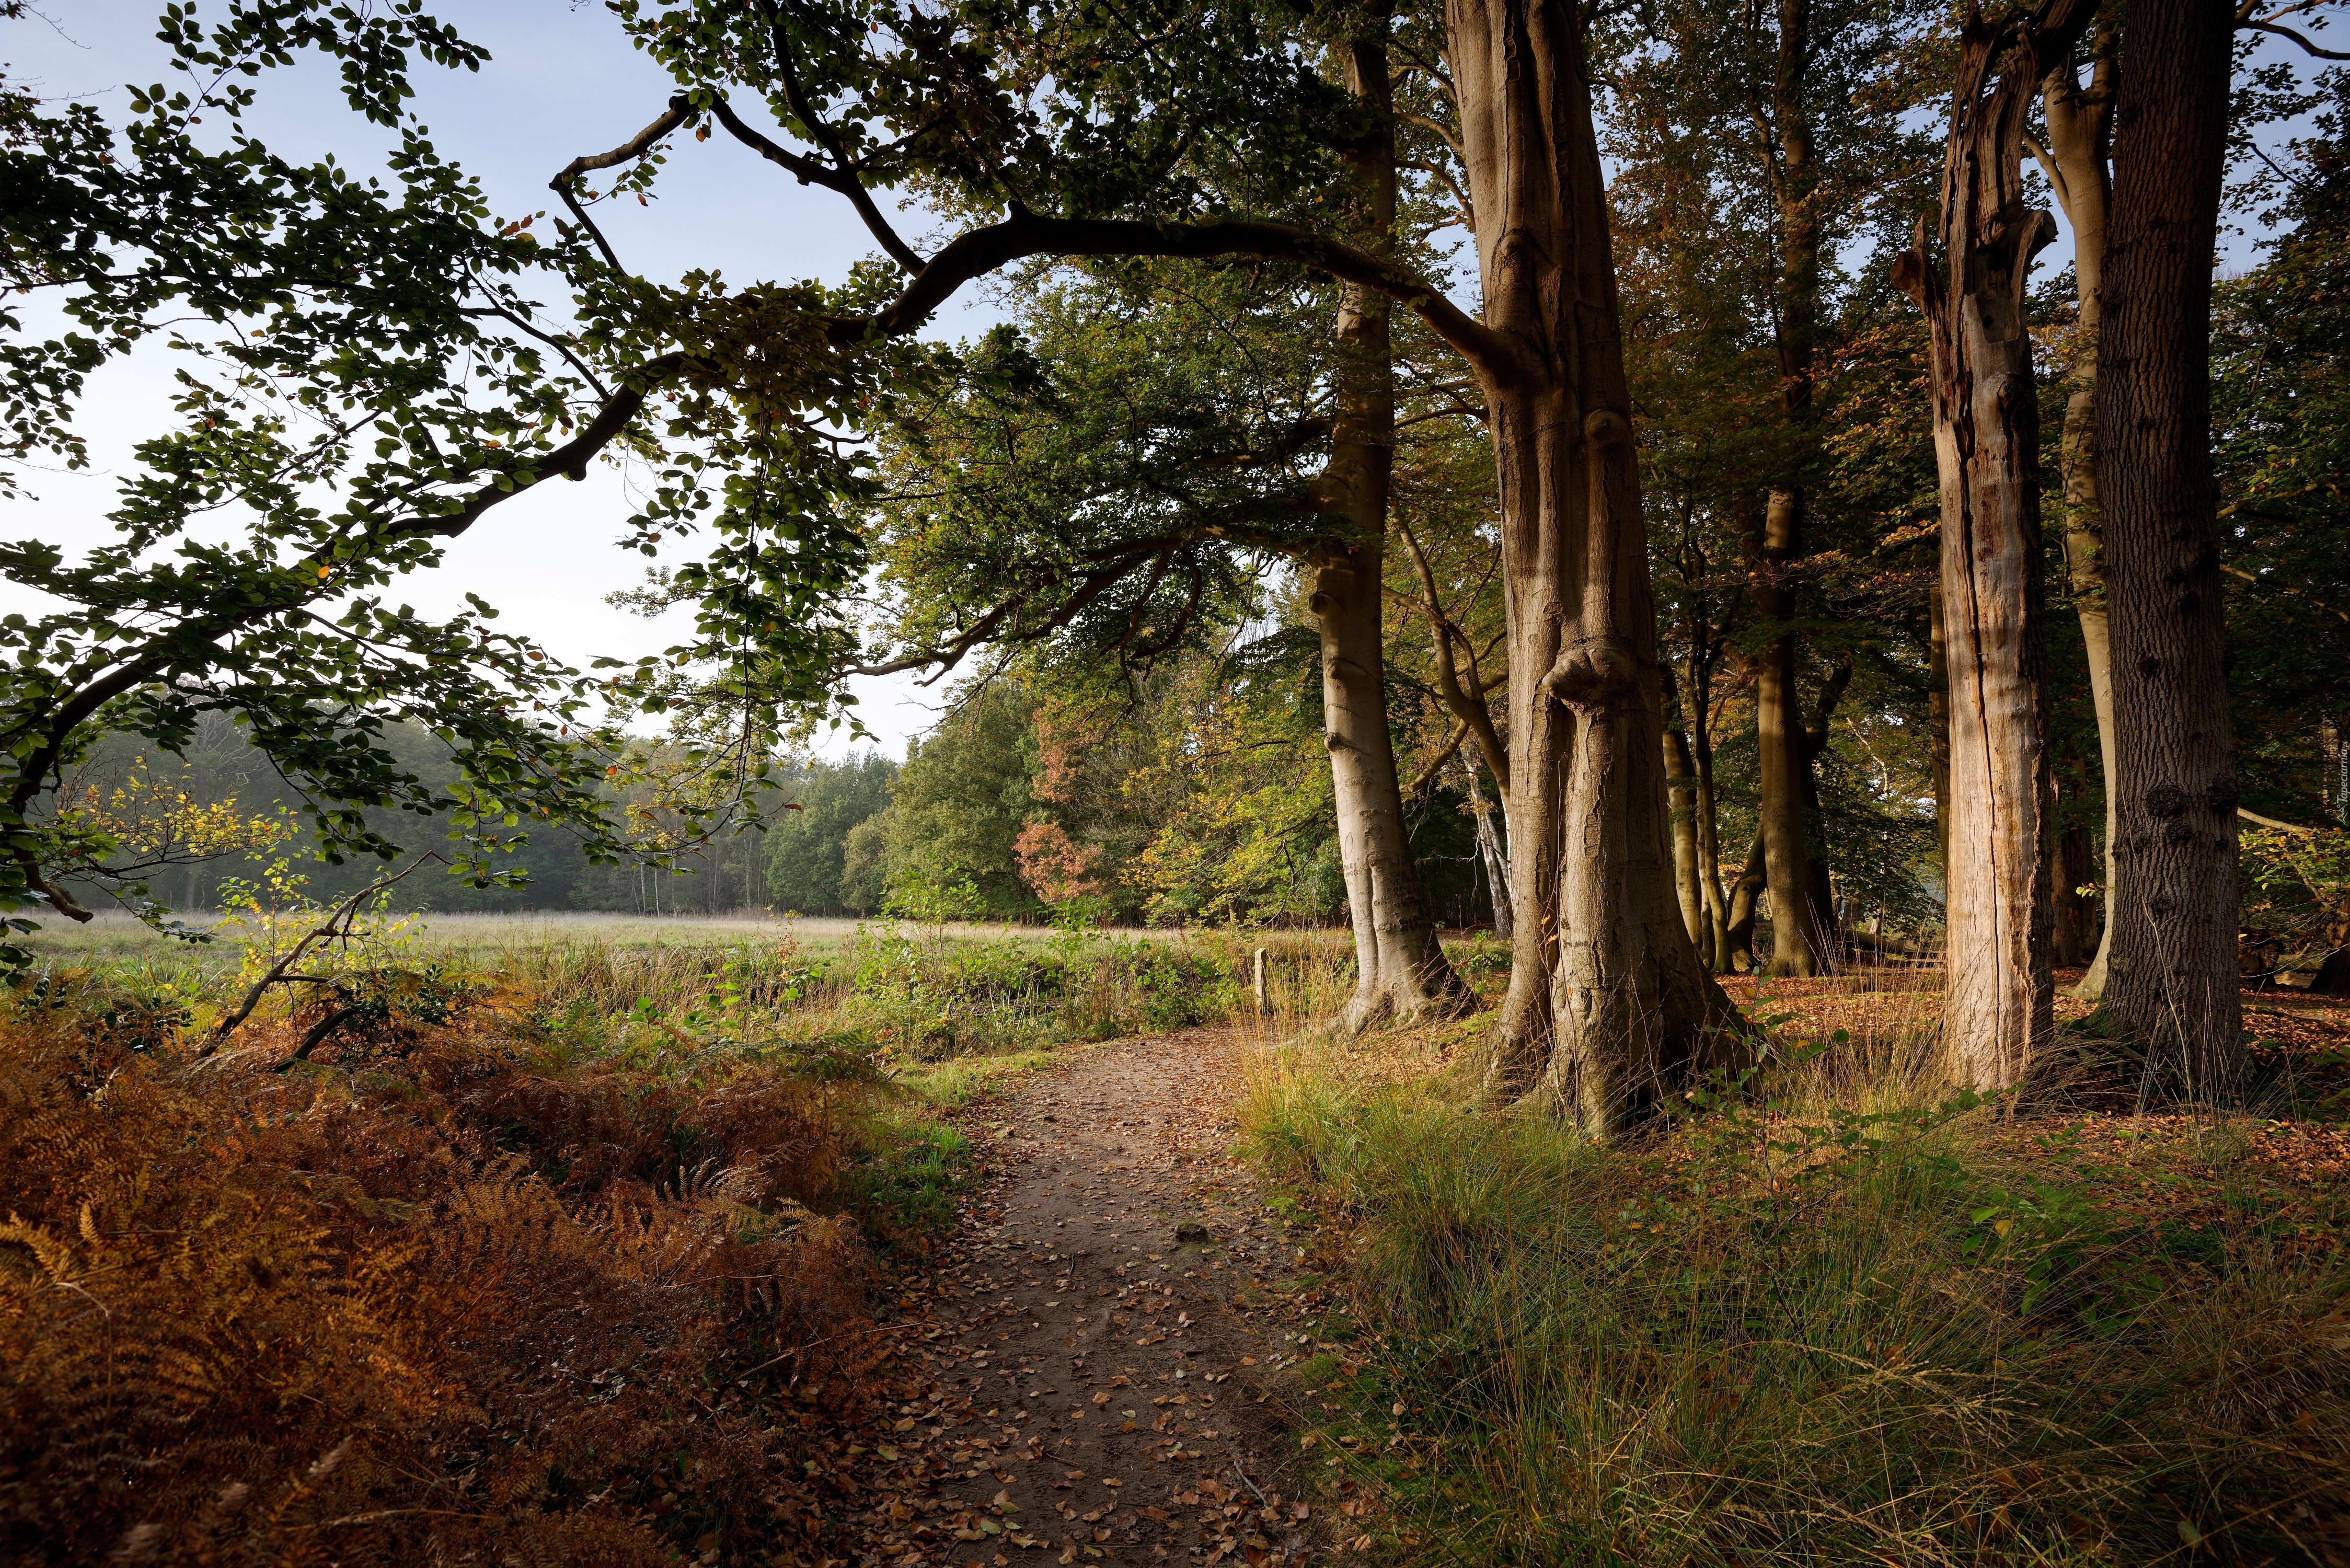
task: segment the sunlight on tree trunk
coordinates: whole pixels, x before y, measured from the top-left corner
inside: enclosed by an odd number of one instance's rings
[[[1708,948],[1707,916],[1700,883],[1699,831],[1696,817],[1696,782],[1687,733],[1678,727],[1669,729],[1665,737],[1664,764],[1669,786],[1675,883],[1684,925],[1702,964],[1706,960]]]
[[[2061,445],[2068,587],[2077,607],[2097,725],[2106,819],[2103,907],[2108,914],[2092,961],[2072,995],[2093,1003],[2104,994],[2111,943],[2115,825],[2115,766],[2112,676],[2104,571],[2096,438],[2096,355],[2111,186],[2110,152],[2116,65],[2112,27],[2098,27],[2090,84],[2082,88],[2071,53],[2041,84],[2049,146],[2034,150],[2073,232],[2078,312]]]
[[[1325,500],[1348,526],[1349,541],[1325,546],[1310,560],[1315,573],[1309,608],[1320,634],[1326,742],[1331,766],[1340,850],[1358,966],[1357,989],[1341,1015],[1341,1028],[1355,1033],[1390,1018],[1407,1022],[1467,1006],[1472,999],[1443,954],[1402,819],[1401,797],[1389,729],[1384,675],[1384,544],[1391,490],[1395,419],[1389,306],[1384,297],[1358,286],[1344,288],[1336,334],[1340,348],[1332,453],[1324,475]],[[1384,131],[1355,152],[1353,160],[1379,254],[1388,250],[1398,199],[1392,134]],[[1362,38],[1347,51],[1348,90],[1383,109],[1390,94],[1387,50],[1381,38]]]
[[[1476,843],[1487,874],[1496,936],[1506,942],[1514,940],[1511,891],[1512,880],[1507,851],[1495,826],[1492,809],[1483,795],[1477,761],[1471,753],[1465,749],[1461,756],[1468,777],[1468,791],[1475,823]]]
[[[1616,1137],[1644,1117],[1685,1070],[1713,1058],[1731,1009],[1699,964],[1674,896],[1665,794],[1656,634],[1621,344],[1605,183],[1592,127],[1578,10],[1557,0],[1453,0],[1448,23],[1488,326],[1514,348],[1507,361],[1481,367],[1496,455],[1508,604],[1512,790],[1509,818],[1516,901],[1515,965],[1489,1065],[1489,1083],[1501,1093],[1533,1092],[1594,1137]]]
[[[1758,811],[1773,905],[1772,951],[1767,967],[1773,975],[1808,976],[1821,972],[1817,935],[1809,916],[1807,893],[1812,881],[1804,805],[1804,779],[1809,769],[1804,754],[1800,694],[1796,684],[1794,643],[1792,636],[1780,635],[1765,648],[1756,674],[1755,697],[1759,768]],[[1754,574],[1753,597],[1758,616],[1765,621],[1782,621],[1793,615],[1793,598],[1783,575],[1800,550],[1801,494],[1783,491],[1771,495],[1761,531],[1750,536],[1749,556]]]
[[[1943,180],[1939,275],[1921,220],[1917,244],[1897,260],[1896,280],[1929,317],[1935,441],[1941,497],[1940,591],[1950,721],[1944,1040],[1953,1071],[1973,1088],[2003,1088],[2020,1083],[2054,1035],[2050,788],[2039,505],[2038,417],[2024,295],[2033,256],[2054,236],[2053,218],[2022,203],[2022,124],[2042,70],[2034,48],[2068,51],[2090,9],[2079,0],[2052,0],[2028,23],[1969,21],[1963,30]]]

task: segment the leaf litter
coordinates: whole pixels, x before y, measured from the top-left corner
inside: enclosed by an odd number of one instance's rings
[[[1227,1153],[1241,1044],[1229,1032],[1202,1028],[1095,1046],[950,1114],[980,1152],[983,1181],[962,1204],[959,1231],[897,1294],[902,1352],[872,1439],[858,1449],[866,1483],[848,1532],[864,1540],[857,1563],[1003,1568],[1019,1562],[1111,1567],[1176,1563],[1287,1568],[1315,1560],[1316,1511],[1284,1414],[1301,1386],[1289,1369],[1314,1351],[1287,1328],[1315,1305],[1297,1226],[1265,1207],[1249,1173]]]

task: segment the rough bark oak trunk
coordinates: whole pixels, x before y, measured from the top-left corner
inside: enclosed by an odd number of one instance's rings
[[[1896,278],[1929,317],[1933,415],[1941,504],[1940,587],[1950,701],[1950,792],[1947,858],[1945,1049],[1960,1081],[1981,1089],[2018,1085],[2053,1036],[2051,829],[2036,396],[2023,295],[2033,255],[2054,235],[2053,218],[2023,204],[2021,164],[2025,115],[2052,49],[2068,53],[2090,10],[2085,0],[2048,0],[2031,19],[1991,26],[1972,16],[1964,26],[1942,183],[1940,248],[1946,272],[1938,272],[1921,223],[1917,244],[1898,260]]]
[[[2074,234],[2078,317],[2068,370],[2069,389],[2062,435],[2062,468],[2068,587],[2079,617],[2097,725],[2106,819],[2104,882],[2109,905],[2114,877],[2114,726],[2108,622],[2102,563],[2103,549],[2096,440],[2096,348],[2111,189],[2110,145],[2116,84],[2116,57],[2110,26],[2097,27],[2090,80],[2084,88],[2070,51],[2042,82],[2042,99],[2050,140],[2039,158]],[[2084,978],[2072,994],[2093,1002],[2104,993],[2112,927],[2108,920]]]
[[[1669,869],[1655,629],[1602,167],[1591,122],[1580,9],[1567,0],[1449,0],[1446,26],[1477,240],[1485,321],[1513,349],[1480,368],[1496,457],[1510,655],[1511,838],[1517,925],[1513,978],[1490,1064],[1496,1090],[1534,1091],[1593,1137],[1612,1137],[1642,1118],[1690,1068],[1719,1058],[1732,1010],[1700,965],[1679,918]]]
[[[1351,285],[1341,292],[1332,453],[1322,478],[1324,505],[1345,523],[1348,535],[1316,551],[1310,608],[1320,636],[1326,739],[1332,772],[1340,848],[1357,961],[1358,982],[1339,1019],[1342,1030],[1359,1031],[1390,1017],[1405,1021],[1461,1008],[1470,995],[1445,959],[1406,833],[1384,690],[1384,549],[1390,493],[1395,420],[1389,307],[1385,297]],[[1352,158],[1376,247],[1384,254],[1396,216],[1397,184],[1392,133],[1385,121],[1391,99],[1385,38],[1367,36],[1349,46],[1347,86],[1380,118]]]
[[[2212,265],[2229,108],[2231,11],[2209,0],[2147,0],[2133,6],[2115,130],[2115,191],[2106,257],[2098,363],[2097,436],[2115,701],[2116,884],[2107,911],[2113,932],[2100,1022],[2154,1048],[2153,1059],[2193,1095],[2223,1094],[2239,1081],[2243,1064],[2236,947],[2238,794],[2225,670],[2223,610],[2210,451],[2209,349]]]

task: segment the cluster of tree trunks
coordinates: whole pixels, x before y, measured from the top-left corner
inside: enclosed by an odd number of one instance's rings
[[[2231,12],[2197,0],[2157,0],[2132,10],[2126,70],[2101,35],[2088,88],[2080,86],[2074,53],[2095,10],[2090,0],[2048,0],[2028,16],[1966,22],[1943,179],[1938,259],[1923,223],[1896,277],[1928,315],[1942,524],[1938,652],[1947,672],[1948,753],[1942,828],[1948,891],[1946,1042],[1960,1076],[1978,1087],[2009,1087],[2024,1078],[2054,1033],[2051,974],[2059,877],[2079,875],[2085,846],[2060,846],[2053,827],[2041,577],[2037,406],[2022,290],[2033,254],[2054,235],[2053,219],[2022,202],[2024,119],[2035,89],[2045,106],[2051,142],[2039,155],[2076,232],[2082,329],[2063,438],[2069,575],[2086,640],[2108,803],[2106,932],[2084,992],[2102,998],[2102,1023],[2154,1050],[2153,1064],[2182,1089],[2210,1095],[2231,1087],[2241,1060],[2234,944],[2236,801],[2210,446],[2209,358],[2210,275],[2226,133]]]
[[[1713,886],[1710,754],[1668,733],[1603,170],[1588,101],[1585,7],[1572,0],[1448,0],[1446,52],[1482,283],[1482,321],[1393,259],[1396,149],[1383,131],[1347,150],[1367,247],[1281,223],[1102,221],[1037,217],[1017,202],[928,261],[891,245],[913,276],[899,299],[865,320],[832,323],[833,342],[914,331],[962,283],[1024,255],[1253,256],[1318,267],[1344,286],[1336,434],[1320,505],[1339,525],[1314,564],[1331,758],[1363,979],[1348,1019],[1416,1014],[1458,1002],[1405,841],[1380,670],[1382,582],[1395,417],[1388,310],[1410,308],[1467,359],[1481,389],[1496,460],[1508,672],[1506,751],[1475,691],[1459,703],[1504,794],[1509,858],[1482,838],[1510,898],[1513,971],[1486,1069],[1496,1094],[1534,1096],[1596,1138],[1626,1131],[1690,1075],[1742,1049],[1733,1012],[1708,972],[1749,944],[1760,890],[1773,893],[1773,969],[1817,973],[1830,954],[1829,898],[1806,831],[1819,815],[1813,766],[1848,668],[1824,691],[1817,724],[1803,723],[1793,628],[1808,471],[1799,456],[1764,491],[1747,547],[1750,591],[1769,634],[1755,670],[1762,769],[1761,829],[1728,898]],[[2232,762],[2223,680],[2204,363],[2232,13],[2206,0],[2147,0],[2132,9],[2126,70],[2076,89],[2072,61],[2092,0],[2046,0],[2031,15],[1965,21],[1938,230],[1902,258],[1900,279],[1929,314],[1943,525],[1935,636],[1952,979],[1949,1029],[1962,1075],[1983,1085],[2017,1082],[2048,1039],[2053,896],[2033,381],[2022,283],[2052,222],[2021,200],[2023,116],[2035,90],[2049,99],[2054,161],[2077,223],[2104,225],[2083,275],[2095,366],[2076,358],[2065,453],[2074,597],[2110,630],[2105,745],[2112,816],[2107,1015],[2168,1044],[2187,1082],[2224,1087],[2234,1051]],[[1783,411],[1799,454],[1811,404],[1823,245],[1806,96],[1809,0],[1777,0],[1779,62],[1773,95]],[[1386,17],[1344,50],[1347,87],[1387,120]],[[639,155],[688,111],[671,115],[597,167]],[[2109,203],[2098,181],[2109,99],[2116,173]],[[1430,586],[1441,669],[1457,692]]]

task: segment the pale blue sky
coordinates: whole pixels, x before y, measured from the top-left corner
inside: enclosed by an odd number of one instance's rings
[[[559,0],[472,0],[439,9],[494,57],[478,76],[426,68],[417,77],[419,110],[442,153],[480,176],[495,209],[512,218],[549,206],[548,178],[574,156],[621,144],[660,112],[671,89],[664,74],[633,51],[603,7]],[[629,509],[619,473],[604,467],[582,485],[546,485],[502,507],[452,547],[442,570],[410,579],[395,595],[431,611],[454,613],[470,589],[502,609],[505,626],[532,633],[574,663],[601,654],[632,658],[680,641],[691,626],[684,611],[651,623],[605,605],[604,595],[639,582],[647,562],[612,547]],[[784,176],[729,140],[700,143],[681,141],[663,179],[667,197],[650,207],[601,207],[598,218],[629,265],[656,277],[713,265],[733,280],[838,278],[875,247],[841,199]],[[46,97],[85,96],[114,116],[125,112],[122,83],[165,80],[168,55],[154,35],[160,0],[49,0],[54,26],[30,20],[0,27],[0,54],[10,78],[35,84]],[[97,438],[91,472],[29,474],[37,501],[0,505],[0,532],[88,545],[102,536],[120,465],[131,441],[156,430],[169,371],[162,354],[109,369],[93,386],[86,425]],[[355,168],[376,167],[385,134],[347,111],[330,73],[301,67],[266,74],[251,129],[282,155],[305,159],[329,151]],[[930,722],[936,698],[902,679],[858,682],[865,719],[894,753]],[[972,335],[997,317],[974,291],[943,310],[932,330],[951,337]],[[0,605],[30,607],[30,597],[0,583]]]

